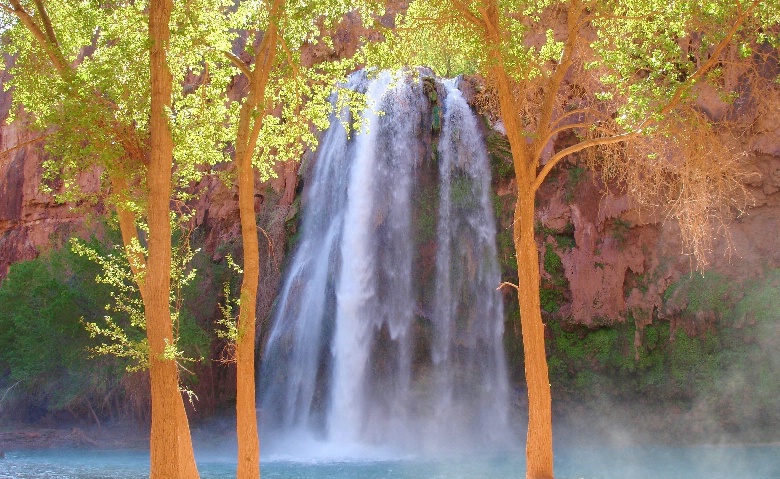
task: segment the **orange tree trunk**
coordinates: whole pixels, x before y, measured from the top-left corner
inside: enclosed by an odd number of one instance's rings
[[[518,265],[518,294],[525,363],[525,375],[528,389],[529,415],[526,450],[527,469],[526,474],[527,479],[553,479],[553,465],[551,395],[544,337],[544,324],[541,316],[539,259],[534,236],[534,224],[536,164],[519,120],[519,105],[513,93],[513,85],[503,65],[499,46],[501,37],[496,2],[492,1],[485,12],[486,38],[495,46],[492,53],[494,64],[492,72],[496,80],[501,116],[505,126],[512,153],[518,194],[515,210],[513,235]]]
[[[173,0],[152,0],[150,7],[149,18],[151,85],[151,116],[150,120],[151,152],[147,180],[149,190],[148,207],[149,238],[147,263],[144,289],[146,293],[144,301],[147,335],[150,350],[151,414],[152,418],[150,443],[151,479],[198,479],[187,418],[179,388],[179,376],[175,359],[165,357],[166,347],[174,344],[170,305],[171,233],[169,204],[172,190],[173,142],[166,111],[171,103],[172,78],[167,63],[166,51],[170,36],[169,23]]]
[[[260,477],[259,462],[259,444],[256,409],[255,386],[255,354],[256,302],[259,277],[259,254],[257,230],[254,207],[254,173],[251,153],[237,151],[238,163],[238,182],[239,204],[243,249],[243,278],[240,297],[240,307],[236,348],[237,393],[236,402],[238,453],[237,479],[256,479]]]
[[[529,412],[526,451],[527,466],[526,473],[527,479],[551,479],[553,475],[552,425],[551,410],[551,395],[545,347],[544,326],[541,315],[539,258],[534,236],[534,196],[529,185],[522,186],[518,183],[519,194],[515,209],[513,237],[517,256],[518,270],[518,292],[525,364],[525,376],[528,390]]]
[[[236,346],[237,395],[236,400],[238,461],[237,479],[256,479],[260,478],[258,427],[257,423],[255,373],[256,306],[259,280],[259,249],[254,198],[255,178],[252,160],[262,123],[262,107],[269,75],[275,60],[278,34],[276,19],[284,0],[274,0],[271,6],[271,21],[261,43],[255,66],[249,78],[250,88],[247,98],[241,107],[236,142],[236,157],[238,176],[239,210],[243,245],[243,276],[240,297],[240,305]]]

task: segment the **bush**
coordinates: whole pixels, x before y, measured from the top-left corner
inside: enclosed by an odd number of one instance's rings
[[[109,292],[105,286],[94,282],[98,266],[66,249],[46,253],[35,260],[14,264],[0,287],[0,385],[7,390],[13,387],[5,401],[17,399],[20,404],[26,404],[24,414],[30,419],[47,412],[84,407],[91,408],[116,388],[123,373],[124,366],[116,360],[90,360],[86,349],[96,345],[81,324],[81,318],[95,318],[103,316],[103,307],[110,299]],[[0,404],[0,412],[5,411],[7,404]]]

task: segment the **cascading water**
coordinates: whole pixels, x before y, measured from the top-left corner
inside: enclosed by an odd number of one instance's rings
[[[265,350],[260,384],[262,429],[267,440],[314,441],[340,453],[363,446],[380,446],[402,451],[440,451],[465,447],[503,446],[509,438],[509,388],[502,343],[503,316],[495,242],[495,227],[489,192],[490,171],[477,120],[452,80],[437,84],[432,78],[393,80],[388,72],[371,81],[356,73],[349,87],[366,93],[370,106],[363,115],[364,130],[349,137],[339,120],[325,133],[305,195],[301,239],[288,267]]]

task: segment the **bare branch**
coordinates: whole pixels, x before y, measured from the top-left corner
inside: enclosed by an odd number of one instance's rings
[[[268,243],[269,250],[269,254],[272,260],[275,260],[274,245],[273,241],[272,240],[266,230],[259,226],[257,228],[263,233]]]
[[[12,389],[20,383],[23,381],[21,380],[18,381],[8,388],[7,388],[2,397],[0,397],[0,412],[2,409],[2,402],[3,402],[5,398]]]
[[[575,115],[586,114],[591,114],[600,117],[605,120],[609,120],[613,119],[609,115],[592,108],[579,108],[577,109],[571,110],[559,117],[551,123],[551,128],[556,128],[561,122],[570,117]],[[565,125],[559,128],[565,128]]]
[[[568,37],[565,44],[562,56],[561,61],[550,78],[545,90],[545,96],[542,102],[541,115],[538,123],[539,129],[539,140],[549,137],[550,123],[554,108],[555,101],[565,77],[573,61],[574,53],[579,38],[579,20],[581,13],[581,6],[579,2],[574,1],[571,6],[567,20],[568,32]],[[546,144],[546,140],[543,142],[538,140],[534,148],[534,161],[538,161],[539,155]]]
[[[662,116],[666,115],[679,105],[685,92],[692,88],[694,84],[717,64],[720,56],[747,17],[755,8],[760,0],[754,0],[750,7],[741,13],[726,35],[716,47],[707,62],[703,65],[680,86],[671,99],[658,113]],[[637,136],[645,128],[659,122],[651,117],[644,120],[637,129],[627,133],[614,136],[595,138],[573,145],[557,153],[547,162],[542,170],[537,176],[533,184],[533,190],[536,191],[554,166],[562,159],[569,155],[591,147],[608,145],[627,141]]]
[[[608,145],[627,141],[637,136],[642,130],[634,130],[634,131],[619,135],[606,137],[595,138],[578,143],[562,150],[554,155],[544,166],[542,170],[537,176],[532,186],[532,190],[535,191],[539,188],[546,177],[555,165],[564,158],[570,155],[588,148],[592,147]]]
[[[588,128],[593,126],[593,123],[589,122],[583,123],[567,124],[554,129],[555,130],[550,131],[540,144],[543,145],[547,145],[548,142],[553,139],[554,136],[564,131],[571,130],[578,128]]]
[[[224,56],[228,58],[243,74],[247,76],[247,78],[251,78],[252,73],[248,65],[236,55],[231,52],[227,51],[223,51]]]

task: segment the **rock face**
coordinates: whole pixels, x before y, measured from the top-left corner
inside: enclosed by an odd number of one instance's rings
[[[662,308],[664,293],[669,286],[696,269],[696,260],[685,251],[676,222],[666,219],[662,212],[643,211],[632,206],[630,198],[623,194],[605,191],[605,186],[593,172],[584,172],[575,182],[571,179],[579,170],[575,167],[561,173],[541,189],[537,219],[542,228],[539,237],[540,255],[544,256],[548,243],[561,258],[570,295],[558,314],[575,323],[593,327],[625,321],[629,312],[639,324],[651,321],[653,316],[662,319],[673,315],[675,307]],[[779,158],[764,154],[752,154],[750,166],[761,173],[749,186],[755,205],[717,232],[707,269],[739,282],[758,275],[767,270],[780,267],[780,255],[775,234],[780,226],[780,210],[775,177]],[[560,247],[555,240],[556,236],[566,232],[568,227],[573,233],[574,247]]]
[[[61,187],[44,179],[43,163],[48,157],[45,147],[45,133],[31,131],[28,127],[23,113],[8,122],[12,96],[3,90],[4,77],[0,78],[0,282],[5,278],[11,265],[17,262],[35,258],[46,249],[60,246],[71,237],[88,237],[101,232],[103,218],[112,212],[106,210],[101,203],[77,205],[57,203],[56,196]],[[288,230],[297,212],[293,204],[297,183],[297,164],[277,165],[277,177],[264,183],[258,181],[256,188],[256,208],[261,234],[261,290],[258,296],[258,314],[262,317],[267,316],[274,299],[283,261]],[[198,244],[214,263],[223,261],[226,253],[234,252],[235,261],[240,261],[240,224],[237,205],[238,195],[235,186],[228,187],[216,177],[209,176],[193,188],[199,195],[192,206],[197,212],[192,226],[199,231]],[[99,193],[101,175],[96,171],[85,171],[79,179],[79,186],[85,193]],[[230,174],[231,165],[225,165],[223,173]],[[43,184],[51,189],[52,193],[42,191]]]
[[[635,206],[630,198],[611,185],[605,185],[597,174],[570,164],[551,176],[540,189],[537,212],[540,256],[544,257],[549,244],[560,258],[568,286],[567,300],[557,315],[574,323],[592,327],[623,322],[630,313],[640,327],[656,318],[673,320],[684,304],[664,304],[664,294],[671,285],[699,267],[682,243],[678,223],[667,218],[663,209],[643,210]],[[780,227],[780,158],[777,144],[767,141],[769,131],[776,138],[780,128],[776,114],[767,116],[766,111],[778,111],[780,102],[776,95],[767,98],[760,111],[749,115],[743,120],[760,122],[765,133],[745,138],[732,145],[735,151],[742,152],[748,197],[744,213],[726,212],[727,224],[714,229],[715,236],[705,269],[739,283],[780,266],[780,252],[775,235]],[[574,241],[563,246],[555,238],[569,234]],[[713,108],[706,97],[698,100],[703,111]],[[555,273],[545,270],[547,276]]]
[[[379,30],[373,26],[367,25],[358,13],[350,13],[341,22],[333,27],[332,36],[332,45],[328,46],[323,42],[312,42],[305,45],[301,53],[301,59],[304,66],[311,66],[325,61],[342,59],[352,57],[365,40],[374,41],[380,40],[382,36]],[[385,14],[376,20],[384,27],[393,27],[396,13],[405,11],[408,7],[410,0],[385,0]]]
[[[624,321],[630,312],[639,323],[673,312],[662,307],[663,295],[668,286],[696,268],[694,260],[686,255],[679,237],[679,228],[660,211],[642,211],[634,207],[628,197],[613,188],[609,191],[594,173],[570,164],[554,174],[540,189],[537,213],[540,258],[544,256],[549,247],[559,256],[568,287],[558,315],[578,324],[594,326]],[[91,231],[91,216],[104,213],[101,205],[79,206],[58,204],[52,194],[42,192],[42,163],[47,157],[39,134],[25,128],[23,115],[7,125],[10,96],[8,92],[0,94],[0,116],[5,121],[0,128],[0,229],[0,281],[12,263],[36,257],[42,251],[74,235],[81,236]],[[780,147],[766,139],[770,133],[777,136],[780,126],[767,124],[762,115],[762,134],[748,138],[740,147],[747,151],[748,189],[752,202],[747,214],[733,219],[717,236],[710,259],[712,269],[737,281],[759,274],[765,269],[780,267],[780,250],[776,246],[775,232],[780,230]],[[285,226],[298,210],[291,210],[297,181],[297,171],[294,165],[281,165],[277,179],[257,186],[257,208],[272,248],[267,249],[265,278],[277,282],[286,234]],[[210,176],[197,187],[202,193],[195,207],[197,213],[195,226],[203,229],[205,250],[215,260],[221,260],[220,246],[235,241],[240,236],[236,192]],[[495,181],[497,194],[508,207],[512,202],[512,180],[499,180]],[[80,182],[85,191],[97,191],[99,179],[96,172],[85,172]],[[561,246],[555,238],[561,235],[570,236],[572,245]],[[503,219],[505,229],[511,219],[511,208],[506,207]],[[765,107],[780,110],[780,101]],[[272,295],[263,300],[270,309]],[[543,271],[548,279],[552,272]]]
[[[94,212],[94,208],[75,208],[71,205],[57,204],[53,195],[43,193],[41,189],[43,168],[42,163],[46,157],[42,142],[36,140],[40,135],[25,128],[22,120],[16,120],[11,125],[3,124],[0,128],[0,191],[0,280],[6,275],[11,264],[36,257],[40,251],[60,242],[74,234],[83,234],[87,213]],[[0,96],[0,118],[7,119],[10,95],[4,91]],[[97,184],[97,177],[86,173],[82,180],[83,186],[89,188]]]

